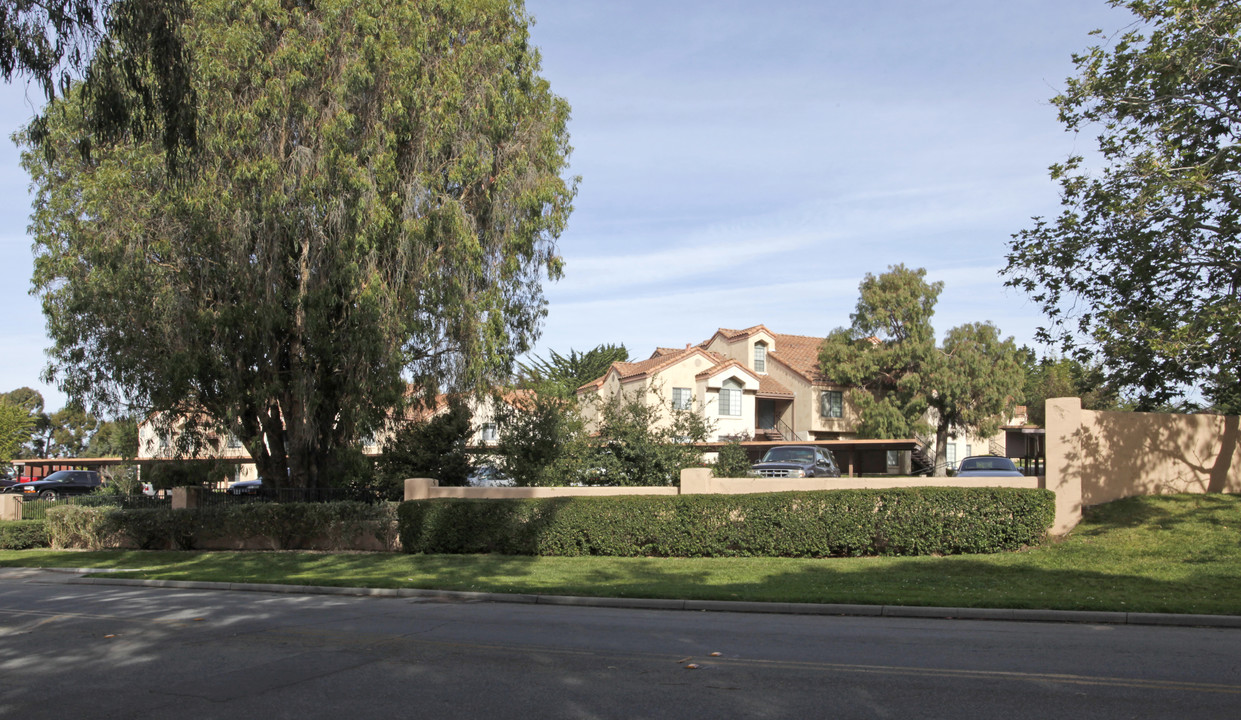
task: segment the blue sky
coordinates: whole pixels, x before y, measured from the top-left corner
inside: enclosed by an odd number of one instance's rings
[[[861,278],[897,263],[926,268],[930,279],[946,283],[934,318],[938,333],[965,322],[988,320],[1026,345],[1044,318],[1022,294],[1004,288],[999,276],[1008,238],[1036,215],[1056,214],[1059,200],[1046,166],[1075,153],[1090,153],[1094,138],[1065,133],[1048,101],[1072,72],[1071,55],[1095,43],[1091,29],[1117,30],[1131,18],[1100,0],[798,2],[527,0],[546,78],[573,107],[571,172],[582,177],[574,212],[559,245],[567,263],[565,279],[546,288],[550,311],[536,351],[586,349],[601,343],[624,343],[635,356],[708,338],[716,328],[764,324],[778,332],[820,336],[849,323]],[[0,392],[29,384],[43,391],[51,409],[64,403],[59,391],[38,381],[47,344],[38,302],[27,294],[31,269],[28,181],[11,142],[0,145]],[[29,119],[40,93],[20,84],[0,87],[0,128],[6,137]]]

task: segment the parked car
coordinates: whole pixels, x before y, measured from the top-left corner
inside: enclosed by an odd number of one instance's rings
[[[227,492],[232,495],[256,495],[262,493],[262,478],[252,480],[244,480],[231,483],[228,487]]]
[[[0,492],[11,493],[18,493],[27,498],[52,499],[72,495],[83,495],[102,487],[102,479],[97,471],[61,470],[50,474],[43,479],[25,482],[5,488]]]
[[[513,480],[505,475],[499,470],[493,466],[489,465],[480,465],[471,472],[467,479],[468,485],[476,487],[505,487],[514,485]]]
[[[1014,463],[1009,458],[987,455],[989,456],[971,456],[961,460],[956,472],[956,477],[1024,477],[1023,473],[1015,467]]]
[[[779,446],[769,449],[758,463],[752,465],[753,472],[760,477],[777,477],[792,478],[815,477],[840,477],[840,471],[831,452],[823,448],[812,446]]]

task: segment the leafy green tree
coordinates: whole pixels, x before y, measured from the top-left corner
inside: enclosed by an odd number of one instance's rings
[[[133,418],[123,417],[113,420],[102,422],[90,438],[86,451],[87,455],[93,457],[119,457],[127,459],[136,458],[139,444],[138,424]]]
[[[583,353],[571,349],[569,355],[565,356],[552,350],[547,360],[534,355],[529,363],[518,363],[519,373],[518,384],[542,394],[552,394],[566,398],[572,398],[579,387],[604,375],[613,362],[623,362],[629,360],[629,354],[624,345],[603,344]]]
[[[1060,397],[1081,397],[1083,409],[1091,410],[1112,410],[1121,408],[1120,397],[1113,387],[1108,384],[1102,368],[1070,358],[1039,357],[1031,348],[1021,348],[1020,357],[1025,372],[1024,400],[1027,405],[1028,419],[1031,424],[1042,426],[1046,423],[1045,405],[1046,399]]]
[[[403,495],[405,478],[428,477],[437,479],[442,486],[458,486],[466,484],[471,468],[466,448],[472,431],[470,407],[461,397],[452,396],[445,411],[427,418],[406,421],[398,425],[384,443],[382,458],[378,461],[376,475],[390,499],[400,499]]]
[[[1008,285],[1023,289],[1047,313],[1050,325],[1039,332],[1045,341],[1055,341],[1071,357],[1085,362],[1098,357],[1109,384],[1133,395],[1139,409],[1154,409],[1184,394],[1187,388],[1200,388],[1221,412],[1241,413],[1236,371],[1241,359],[1241,144],[1241,5],[1223,0],[1112,0],[1137,16],[1134,26],[1118,38],[1074,56],[1077,72],[1054,102],[1067,129],[1097,131],[1101,161],[1096,168],[1078,155],[1051,167],[1051,177],[1059,183],[1063,212],[1054,219],[1035,218],[1033,226],[1012,236],[1005,273]]]
[[[9,402],[5,400],[0,400],[0,464],[6,464],[18,456],[23,444],[28,443],[34,423],[34,419],[26,408]]]
[[[705,441],[714,427],[704,416],[692,410],[675,409],[656,391],[657,402],[646,402],[641,396],[628,396],[620,393],[600,402],[597,415],[599,420],[597,434],[590,438],[591,452],[586,464],[589,469],[582,482],[593,485],[658,486],[674,485],[679,482],[681,469],[702,464],[702,451],[692,444]]]
[[[508,375],[514,358],[528,350],[546,310],[541,278],[561,274],[555,241],[566,223],[575,189],[562,175],[567,166],[569,105],[550,91],[528,36],[529,19],[519,0],[451,0],[433,4],[327,0],[310,5],[198,0],[181,31],[186,39],[198,105],[199,144],[191,174],[169,177],[158,144],[138,139],[99,149],[89,162],[71,150],[81,130],[81,96],[72,92],[46,110],[54,155],[35,152],[28,135],[23,159],[37,190],[32,229],[36,244],[35,291],[42,300],[52,342],[50,371],[70,396],[94,410],[127,408],[170,426],[182,418],[185,433],[238,437],[272,486],[318,487],[322,470],[385,422],[407,397],[432,397],[442,389],[479,390]]]
[[[729,442],[721,448],[713,468],[713,476],[718,477],[734,478],[739,477],[749,477],[752,473],[752,465],[746,452],[739,442],[734,440]]]
[[[564,486],[582,476],[589,452],[581,417],[573,402],[557,396],[531,393],[495,399],[495,414],[497,429],[495,452],[498,458],[498,468],[518,486]]]
[[[1012,338],[1000,340],[998,328],[989,323],[969,323],[947,331],[933,369],[929,402],[935,427],[935,474],[945,475],[947,464],[947,440],[962,433],[983,437],[994,436],[1008,418],[1020,396],[1025,377],[1019,352]]]
[[[851,388],[849,396],[861,415],[857,433],[862,437],[890,439],[935,435],[936,474],[945,472],[947,441],[957,433],[994,434],[1021,393],[1024,375],[1013,339],[1000,340],[998,329],[989,323],[971,323],[947,331],[942,348],[937,345],[931,320],[943,283],[926,283],[925,270],[896,265],[878,277],[867,274],[861,284],[857,311],[851,315],[852,327],[833,331],[823,342],[819,357],[820,371],[831,381]]]
[[[937,352],[931,318],[943,284],[925,282],[925,269],[910,269],[899,263],[878,277],[868,273],[859,286],[860,295],[850,328],[839,328],[830,333],[820,350],[819,361],[821,372],[831,381],[851,388],[848,395],[862,416],[857,431],[861,437],[887,439],[906,438],[927,433],[930,429],[925,420]]]
[[[29,423],[23,423],[25,435],[13,452],[12,458],[30,458],[45,457],[46,439],[50,432],[50,420],[44,410],[44,399],[41,393],[29,387],[23,387],[0,395],[0,404],[7,404],[24,411],[29,419]]]
[[[76,457],[84,454],[91,438],[100,427],[100,421],[77,404],[70,404],[49,416],[49,425],[44,447],[46,457]]]
[[[164,147],[169,169],[177,168],[179,155],[196,147],[196,98],[189,76],[189,55],[181,30],[189,9],[186,0],[49,0],[37,3],[26,0],[0,0],[0,73],[6,81],[23,76],[37,82],[49,101],[80,81],[84,130],[76,149],[88,158],[93,144],[114,142],[123,136],[158,135]],[[56,150],[47,141],[45,118],[37,117],[31,132],[49,153]]]

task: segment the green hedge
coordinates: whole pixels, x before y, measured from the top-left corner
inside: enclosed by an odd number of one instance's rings
[[[355,502],[325,503],[247,503],[174,510],[169,507],[129,509],[110,507],[66,506],[49,509],[47,513],[48,536],[55,547],[96,549],[131,545],[143,549],[193,549],[212,542],[231,542],[258,541],[273,549],[294,549],[325,546],[332,549],[350,549],[350,542],[359,537],[372,536],[388,548],[394,547],[396,532],[394,503],[370,504]]]
[[[1014,550],[1040,542],[1054,519],[1054,494],[1047,490],[996,488],[907,488],[879,490],[847,490],[740,495],[582,497],[508,500],[440,499],[403,502],[398,511],[401,542],[405,552],[575,556],[583,555],[697,557],[757,556],[806,557],[988,553]]]
[[[0,522],[0,550],[20,550],[38,547],[47,547],[50,543],[46,526],[44,520],[20,520]]]

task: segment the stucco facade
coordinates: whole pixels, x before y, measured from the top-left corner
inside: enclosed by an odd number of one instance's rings
[[[670,409],[687,389],[692,393],[693,407],[714,425],[717,440],[740,436],[778,440],[851,439],[859,418],[843,387],[827,382],[818,369],[818,350],[824,338],[781,334],[760,325],[742,330],[719,329],[712,337],[700,343],[679,348],[659,348],[645,361],[614,363],[608,373],[577,390],[589,425],[596,413],[589,407],[598,399],[609,399],[622,390],[627,394],[637,393],[649,402],[660,402]],[[731,403],[731,391],[740,391],[740,408]]]

